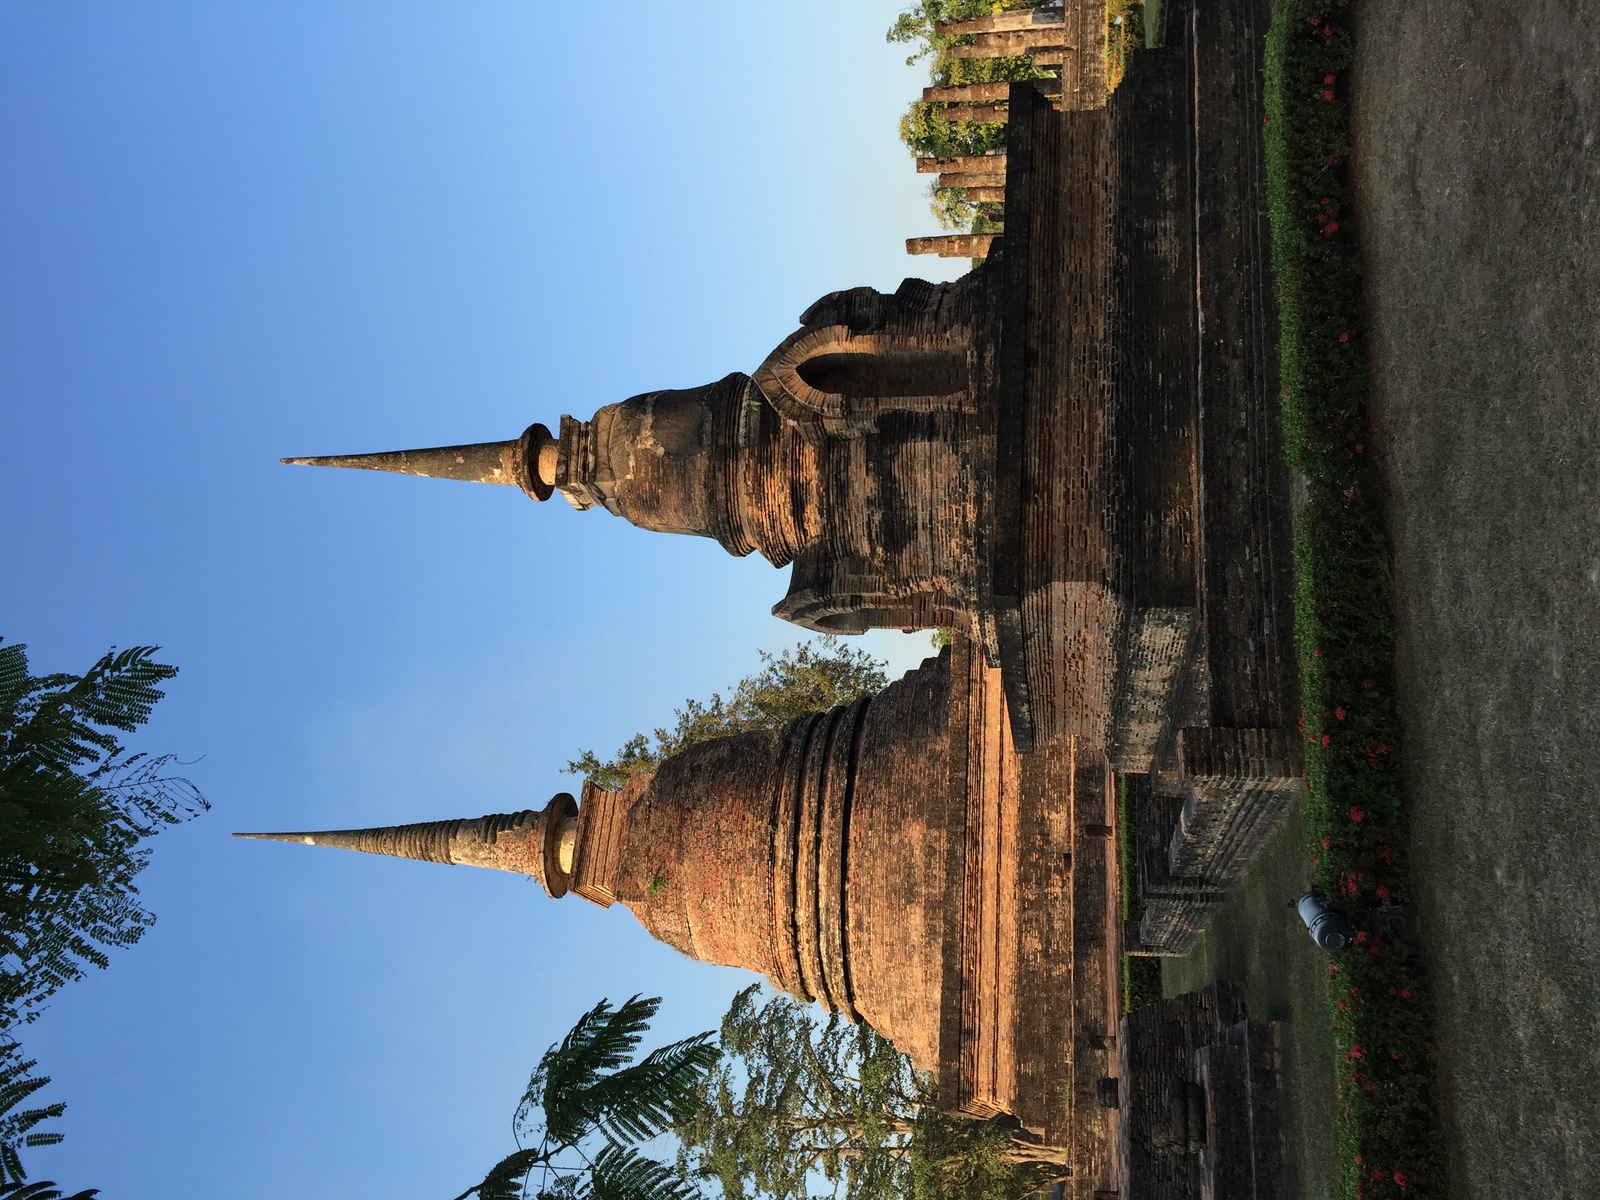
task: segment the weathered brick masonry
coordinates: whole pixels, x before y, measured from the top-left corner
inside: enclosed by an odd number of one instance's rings
[[[1014,1114],[1029,1135],[1069,1152],[1068,1194],[1085,1200],[1119,1187],[1114,1113],[1095,1101],[1118,1053],[1117,953],[1184,953],[1302,786],[1290,641],[1287,493],[1277,421],[1261,171],[1257,58],[1265,11],[1255,0],[1222,0],[1195,10],[1171,0],[1165,49],[1140,52],[1108,107],[1099,74],[1104,5],[1069,4],[1060,23],[1076,50],[1050,88],[1014,83],[1006,92],[1005,229],[986,264],[952,285],[908,280],[891,296],[864,288],[824,296],[756,370],[697,388],[651,392],[506,442],[307,461],[499,483],[609,511],[647,529],[697,535],[793,569],[776,613],[815,631],[952,627],[953,646],[876,697],[762,732],[695,745],[614,794],[585,784],[580,804],[562,795],[543,811],[383,830],[281,835],[292,840],[533,873],[550,891],[628,907],[654,935],[698,959],[758,970],[786,990],[871,1024],[938,1079],[941,1104],[973,1115]],[[1114,798],[1119,773],[1133,798],[1142,925],[1119,928]]]
[[[1301,785],[1297,682],[1293,657],[1288,484],[1277,405],[1276,334],[1266,223],[1259,62],[1270,11],[1258,0],[1197,5],[1167,4],[1165,47],[1136,55],[1110,106],[1115,171],[1113,357],[1119,493],[1112,506],[1121,590],[1129,606],[1113,708],[1113,760],[1131,779],[1143,917],[1127,948],[1140,953],[1185,954],[1281,818]]]
[[[1117,1151],[1123,1195],[1143,1200],[1287,1200],[1292,1191],[1285,1143],[1284,1024],[1248,1018],[1240,985],[1218,982],[1201,991],[1170,998],[1123,1017],[1119,1040],[1117,1091],[1119,1110]]]

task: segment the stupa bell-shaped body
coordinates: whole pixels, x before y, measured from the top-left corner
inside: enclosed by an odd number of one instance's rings
[[[697,960],[760,972],[783,990],[870,1025],[940,1080],[941,1103],[979,1114],[1010,1111],[1046,1137],[1063,1137],[1057,1060],[1016,1054],[1018,1037],[1069,1045],[1070,904],[1059,850],[1067,823],[1056,794],[1032,806],[1054,824],[1036,836],[1049,852],[1019,854],[1019,762],[1006,731],[998,675],[962,641],[874,697],[795,719],[780,729],[739,734],[693,745],[613,793],[585,783],[579,805],[560,795],[543,811],[376,829],[257,836],[440,862],[464,863],[532,874],[556,897],[568,891],[603,906],[625,905],[651,934]],[[1024,890],[1042,905],[1031,915],[1018,909]]]

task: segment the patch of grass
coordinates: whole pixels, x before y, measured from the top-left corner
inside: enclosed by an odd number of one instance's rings
[[[1313,878],[1358,930],[1356,946],[1329,960],[1326,978],[1339,1057],[1338,1100],[1342,1195],[1348,1200],[1443,1196],[1444,1164],[1437,1156],[1437,1122],[1430,1055],[1430,999],[1419,964],[1404,946],[1386,944],[1371,924],[1376,909],[1409,902],[1404,800],[1398,763],[1400,732],[1393,685],[1395,626],[1388,553],[1370,454],[1362,270],[1354,234],[1348,84],[1355,41],[1350,0],[1278,0],[1265,51],[1267,169],[1280,317],[1283,418],[1288,462],[1305,480],[1305,498],[1296,520],[1296,641],[1301,670],[1309,788],[1308,821]]]
[[[1117,778],[1117,839],[1119,861],[1121,916],[1125,922],[1140,920],[1143,908],[1138,896],[1136,869],[1137,858],[1136,825],[1133,819],[1133,805],[1128,792],[1130,784],[1127,776],[1120,774]],[[1124,1006],[1124,1012],[1133,1012],[1162,998],[1161,964],[1158,958],[1124,954],[1121,963]]]

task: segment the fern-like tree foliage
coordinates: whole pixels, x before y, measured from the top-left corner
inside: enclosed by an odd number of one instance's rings
[[[722,1061],[707,1076],[690,1120],[678,1124],[679,1168],[685,1178],[717,1183],[725,1200],[1018,1200],[1062,1174],[1058,1157],[1032,1146],[1004,1122],[964,1120],[938,1111],[933,1081],[866,1025],[852,1025],[784,995],[765,995],[758,984],[736,995],[721,1027]]]
[[[642,1153],[639,1147],[687,1120],[699,1099],[702,1083],[719,1058],[712,1031],[663,1046],[634,1061],[640,1043],[661,1000],[635,996],[617,1008],[605,1000],[583,1015],[564,1039],[546,1052],[533,1073],[512,1121],[518,1148],[456,1200],[517,1200],[532,1195],[544,1200],[697,1200],[699,1193],[677,1170]]]
[[[34,1060],[24,1060],[16,1041],[0,1043],[0,1200],[88,1200],[98,1194],[98,1189],[88,1189],[64,1198],[52,1181],[28,1182],[20,1157],[20,1149],[57,1144],[63,1139],[59,1132],[38,1129],[40,1125],[61,1115],[66,1105],[59,1102],[31,1108],[19,1107],[50,1081],[48,1077],[31,1075]]]
[[[90,1200],[99,1195],[100,1189],[87,1189],[65,1196],[52,1181],[38,1181],[31,1183],[18,1181],[10,1184],[0,1185],[0,1200]]]
[[[30,676],[24,645],[0,645],[0,1031],[36,1017],[40,1005],[61,986],[82,976],[87,966],[105,967],[107,949],[136,943],[154,919],[139,903],[133,881],[149,860],[144,840],[208,807],[192,783],[170,773],[171,756],[154,758],[125,751],[116,734],[144,725],[176,668],[152,661],[153,646],[108,653],[82,675]]]
[[[834,637],[824,637],[815,642],[800,644],[777,655],[760,652],[763,669],[734,685],[727,700],[718,692],[707,702],[691,700],[675,712],[674,728],[657,728],[653,735],[635,734],[610,759],[601,759],[591,750],[566,764],[568,772],[585,776],[599,786],[617,789],[635,773],[653,771],[663,760],[698,742],[747,731],[777,728],[793,718],[875,694],[887,685],[884,663],[862,650],[850,647]]]
[[[57,1144],[63,1139],[59,1132],[37,1129],[40,1125],[61,1116],[65,1106],[60,1102],[21,1110],[20,1105],[50,1082],[48,1077],[30,1074],[36,1061],[23,1059],[19,1045],[14,1041],[0,1045],[0,1185],[18,1185],[27,1178],[20,1157],[20,1149]]]

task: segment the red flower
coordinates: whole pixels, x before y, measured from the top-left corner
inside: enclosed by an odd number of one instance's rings
[[[1349,811],[1349,816],[1352,821],[1356,823],[1360,823],[1364,820],[1365,814],[1362,809],[1353,807]]]
[[[1409,999],[1411,995],[1410,989],[1404,987],[1400,992],[1400,997]]]
[[[1332,89],[1324,89],[1321,96],[1324,102],[1330,102],[1334,100],[1335,94]]]
[[[1393,1178],[1396,1185],[1402,1188],[1407,1187],[1407,1178],[1403,1171],[1398,1169],[1394,1171]]]
[[[1389,847],[1385,844],[1380,844],[1374,849],[1377,856],[1386,864],[1391,863],[1392,853]]]
[[[1378,750],[1378,754],[1387,753],[1389,749],[1385,743],[1380,743]]]
[[[1320,26],[1321,22],[1321,17],[1311,17],[1309,23],[1314,27]]]
[[[1387,995],[1392,996],[1396,995],[1397,991],[1396,987],[1390,985],[1387,990]]]
[[[1340,343],[1347,343],[1349,340],[1349,334],[1346,332],[1340,334],[1338,339]]]
[[[1359,454],[1364,451],[1364,443],[1356,443],[1354,448],[1355,452]]]
[[[1332,85],[1335,81],[1335,75],[1330,73],[1324,76],[1323,84]]]
[[[1359,945],[1365,943],[1370,936],[1367,931],[1361,930],[1356,933],[1355,938],[1355,942]]]
[[[1324,228],[1323,233],[1325,237],[1329,237],[1337,231],[1339,227],[1337,222],[1329,222]]]
[[[1341,707],[1337,707],[1335,710],[1336,719],[1341,721],[1345,719],[1345,709]]]
[[[1321,839],[1321,844],[1323,849],[1330,849],[1330,840],[1327,836]]]
[[[1329,155],[1326,160],[1326,165],[1331,167],[1336,165],[1337,161],[1336,156],[1332,155]]]
[[[1314,649],[1312,653],[1313,653],[1313,657],[1320,657],[1321,655],[1319,649]]]
[[[1331,737],[1326,734],[1322,736],[1321,741],[1322,746],[1326,747],[1331,744]]]
[[[1387,899],[1389,895],[1389,891],[1386,886],[1379,885],[1376,889],[1376,895],[1380,900]]]

